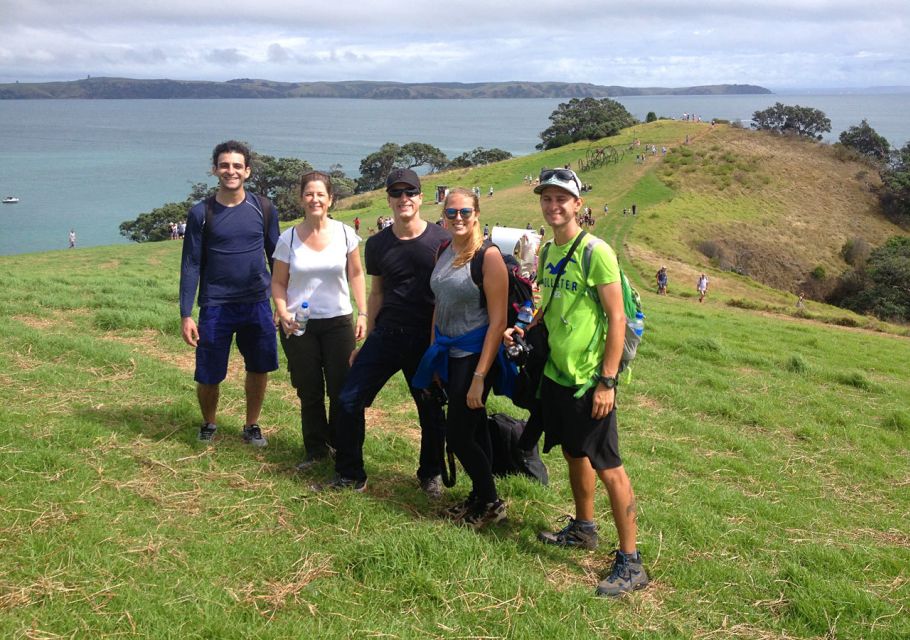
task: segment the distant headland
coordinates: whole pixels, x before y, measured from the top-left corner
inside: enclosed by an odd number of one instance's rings
[[[305,98],[394,99],[452,99],[505,98],[509,99],[611,97],[654,95],[703,95],[770,94],[770,90],[760,86],[740,84],[707,85],[675,88],[606,86],[584,83],[510,81],[506,82],[462,83],[439,82],[431,83],[407,83],[376,81],[302,82],[280,82],[257,79],[233,79],[225,82],[90,77],[82,80],[38,83],[14,83],[0,84],[0,99],[214,99],[245,98],[272,99]]]

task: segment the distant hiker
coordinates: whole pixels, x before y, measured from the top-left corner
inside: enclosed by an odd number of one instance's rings
[[[637,214],[637,206],[634,202],[631,206],[631,214],[634,216],[638,215]]]
[[[492,198],[494,195],[494,187],[491,185],[489,189],[488,196],[490,198]]]
[[[310,171],[301,176],[300,199],[305,215],[303,221],[282,233],[278,240],[274,255],[274,269],[271,288],[277,317],[281,326],[280,342],[286,355],[291,382],[300,401],[301,428],[305,453],[296,468],[303,472],[328,457],[334,449],[339,411],[339,394],[350,367],[350,360],[356,341],[365,337],[367,322],[365,280],[358,249],[360,239],[355,230],[340,222],[330,219],[328,215],[334,196],[332,178],[324,172]],[[297,315],[305,302],[310,314],[302,328],[298,322]],[[357,305],[357,314],[352,328],[352,293]],[[326,412],[326,395],[329,402],[328,416]]]
[[[702,273],[698,279],[697,284],[697,291],[699,294],[699,303],[703,302],[708,290],[708,279],[706,274]]]
[[[667,291],[668,278],[667,271],[667,267],[664,265],[658,270],[656,275],[657,287],[657,291],[658,295],[666,295]]]
[[[619,267],[614,249],[581,229],[576,218],[583,204],[578,177],[573,171],[543,169],[538,187],[533,190],[540,195],[540,208],[554,235],[538,268],[544,318],[538,314],[531,326],[542,321],[546,323],[550,351],[543,374],[540,391],[546,450],[558,443],[567,462],[576,513],[560,531],[540,531],[539,541],[564,547],[594,549],[598,544],[594,497],[598,477],[606,487],[619,540],[611,571],[597,586],[597,595],[617,596],[646,586],[649,580],[637,548],[636,504],[633,490],[619,453],[616,414],[616,390],[626,326]],[[513,334],[524,334],[519,328],[506,329],[503,340],[511,347]],[[582,256],[588,250],[591,262],[584,268]]]
[[[605,204],[603,208],[603,210],[605,214],[609,213],[609,208],[608,204]]]
[[[486,239],[490,237],[490,233],[489,224],[485,222],[483,229],[483,235],[484,239]],[[476,198],[476,194],[477,193],[473,194]]]
[[[445,229],[420,218],[422,199],[420,178],[409,168],[392,169],[386,180],[387,201],[394,218],[393,224],[367,240],[365,250],[366,271],[372,278],[368,302],[367,336],[361,348],[352,355],[351,369],[339,394],[339,417],[336,434],[335,477],[314,489],[348,489],[359,492],[366,490],[367,476],[364,465],[365,411],[392,376],[401,371],[409,387],[418,365],[429,344],[435,299],[430,286],[430,276],[440,244],[451,236]],[[432,499],[440,498],[445,418],[440,404],[420,391],[410,389],[418,413],[421,431],[420,455],[417,476],[421,489]]]
[[[798,299],[796,302],[796,309],[800,309],[804,308],[804,295],[805,294],[801,293],[798,295]]]
[[[211,442],[216,432],[216,416],[221,382],[226,376],[233,335],[245,362],[246,415],[242,434],[244,442],[261,448],[268,444],[258,424],[269,372],[278,369],[276,330],[269,301],[271,257],[279,235],[278,215],[268,200],[245,191],[244,183],[251,175],[251,152],[244,144],[232,140],[217,145],[212,154],[213,173],[219,182],[216,194],[190,208],[183,247],[180,278],[180,307],[183,340],[196,349],[196,369],[197,395],[203,418],[198,437],[200,441]],[[198,285],[199,325],[192,318],[193,301]]]
[[[359,234],[360,228],[360,220],[359,216],[355,217],[353,221],[355,233]]]
[[[72,227],[68,234],[69,248],[75,248],[76,244],[76,234]]]

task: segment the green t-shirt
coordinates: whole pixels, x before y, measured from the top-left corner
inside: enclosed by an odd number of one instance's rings
[[[538,264],[538,280],[541,292],[542,307],[546,306],[552,293],[553,298],[545,317],[549,336],[550,354],[543,374],[563,386],[578,386],[587,383],[595,373],[599,373],[604,354],[606,334],[606,319],[597,292],[598,285],[620,281],[619,265],[614,250],[605,242],[596,242],[587,272],[583,273],[581,264],[585,246],[595,237],[588,234],[575,250],[558,285],[558,290],[554,292],[553,285],[556,278],[557,266],[572,246],[574,238],[561,246],[552,242],[547,250],[546,264]]]

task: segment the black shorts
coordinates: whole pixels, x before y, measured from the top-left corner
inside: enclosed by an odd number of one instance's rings
[[[615,406],[605,418],[594,420],[591,416],[595,387],[590,388],[581,398],[574,398],[577,388],[563,386],[544,376],[541,388],[541,400],[545,439],[544,452],[556,445],[561,445],[564,452],[574,458],[588,457],[594,469],[599,470],[615,468],[622,465],[618,447],[618,436]]]

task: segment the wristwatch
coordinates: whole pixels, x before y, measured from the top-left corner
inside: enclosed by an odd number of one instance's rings
[[[618,385],[618,381],[616,377],[598,375],[596,378],[598,383],[602,383],[607,389],[613,389]]]

